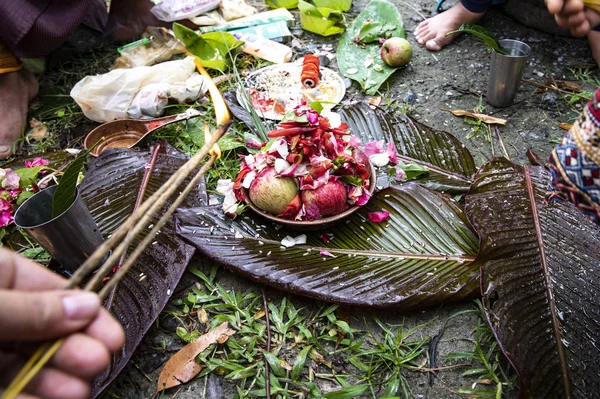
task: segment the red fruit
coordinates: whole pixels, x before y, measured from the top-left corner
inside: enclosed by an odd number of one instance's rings
[[[333,180],[329,180],[326,184],[314,190],[306,190],[302,191],[302,201],[304,205],[307,218],[311,220],[317,219],[338,214],[342,212],[346,209],[346,204],[347,196],[345,187],[341,181]]]
[[[279,177],[274,168],[270,167],[262,170],[253,181],[249,189],[249,197],[253,204],[258,208],[274,215],[278,215],[285,211],[290,203],[294,200],[298,193],[298,186],[294,177]]]

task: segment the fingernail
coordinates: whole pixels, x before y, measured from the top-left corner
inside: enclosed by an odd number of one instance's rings
[[[62,304],[65,315],[68,319],[76,320],[92,318],[99,310],[100,304],[99,298],[96,294],[83,292],[63,297]]]
[[[10,150],[10,146],[0,145],[0,153],[8,152]]]

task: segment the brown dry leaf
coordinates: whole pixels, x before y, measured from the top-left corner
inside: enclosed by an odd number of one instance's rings
[[[371,97],[368,101],[370,105],[376,106],[380,105],[381,101],[382,101],[382,97],[380,96],[374,96],[376,97]]]
[[[507,122],[507,120],[490,116],[488,115],[477,113],[473,113],[468,111],[462,110],[451,110],[450,112],[456,116],[465,116],[480,120],[485,123],[490,125],[494,124],[501,125],[505,125]]]
[[[28,138],[30,138],[36,141],[42,140],[44,138],[48,135],[48,129],[44,123],[33,118],[29,122],[31,129],[27,134]]]
[[[208,322],[209,321],[207,312],[204,309],[200,308],[197,313],[198,315],[198,320],[202,323],[207,324]]]
[[[572,126],[572,124],[564,123],[559,123],[561,122],[557,123],[558,127],[564,130],[570,130]]]
[[[575,93],[580,93],[584,90],[583,89],[580,85],[574,82],[564,81],[560,80],[556,80],[555,83],[558,88],[562,90],[569,91]]]
[[[158,380],[157,389],[158,392],[187,382],[196,376],[205,366],[197,364],[195,360],[198,355],[212,344],[225,342],[235,331],[229,328],[228,322],[224,322],[216,328],[200,337],[196,340],[186,345],[168,360],[161,372]]]

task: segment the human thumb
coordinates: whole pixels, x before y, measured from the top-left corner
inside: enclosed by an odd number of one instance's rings
[[[40,292],[0,290],[0,340],[39,340],[59,337],[80,330],[88,324],[97,316],[100,309],[100,300],[96,294],[82,291],[44,291]]]

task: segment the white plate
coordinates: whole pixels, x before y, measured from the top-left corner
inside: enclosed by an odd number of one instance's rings
[[[245,78],[243,82],[246,91],[252,100],[257,113],[265,118],[275,120],[282,120],[286,112],[292,110],[304,100],[308,103],[319,100],[323,105],[324,109],[331,109],[341,101],[345,94],[345,85],[342,77],[331,69],[320,67],[321,78],[316,88],[312,89],[305,89],[301,83],[300,78],[302,67],[302,63],[288,63],[271,65],[256,71]],[[247,100],[238,89],[237,96],[238,102],[249,111],[249,105]]]

